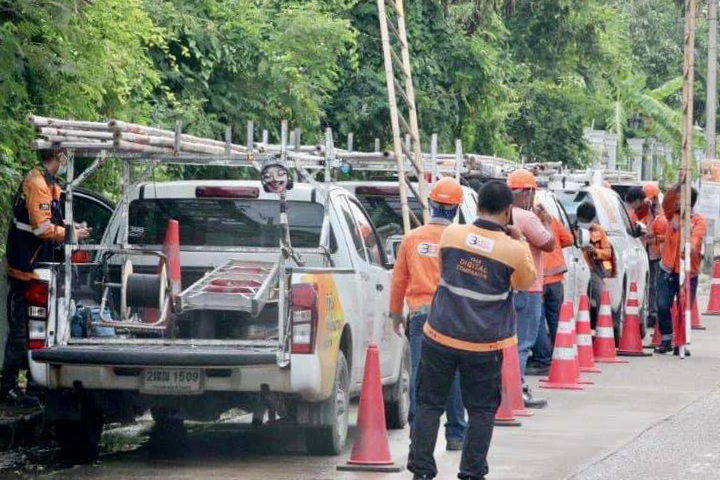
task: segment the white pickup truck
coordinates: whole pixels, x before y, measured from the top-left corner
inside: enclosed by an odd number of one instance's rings
[[[330,187],[326,217],[324,188],[300,183],[287,193],[288,215],[292,247],[302,265],[287,259],[287,292],[274,266],[279,265],[279,201],[277,195],[265,193],[259,181],[183,181],[140,184],[130,192],[127,211],[118,206],[101,242],[102,248],[90,264],[74,264],[71,308],[64,308],[63,266],[51,266],[42,274],[48,285],[45,347],[31,351],[31,367],[35,380],[47,389],[47,413],[54,423],[63,452],[77,462],[96,456],[103,423],[134,418],[149,409],[159,426],[188,419],[211,421],[234,407],[254,413],[253,422],[305,427],[308,451],[319,454],[339,454],[346,446],[350,397],[360,391],[367,345],[378,344],[388,426],[401,429],[406,423],[409,400],[409,352],[407,340],[396,335],[387,316],[391,265],[387,264],[381,241],[361,203],[344,188]],[[129,293],[117,294],[127,277],[124,266],[131,258],[134,274],[155,274],[167,224],[170,219],[178,220],[183,291],[159,331],[143,327],[157,322],[157,311],[137,308],[133,319],[138,328],[127,328],[127,321],[116,323]],[[84,328],[73,328],[79,306],[93,307],[100,319],[88,315]],[[324,217],[329,219],[330,235],[326,245],[320,246]],[[224,272],[242,272],[242,278],[217,276]],[[247,293],[265,289],[262,302]],[[128,244],[121,248],[126,223]]]

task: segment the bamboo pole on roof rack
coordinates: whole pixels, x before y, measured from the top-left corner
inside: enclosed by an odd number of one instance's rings
[[[82,121],[57,119],[38,116],[29,113],[28,118],[29,122],[36,126],[44,127],[71,128],[87,130],[110,130],[107,122],[98,122]]]
[[[113,133],[109,131],[93,130],[85,130],[70,128],[46,127],[36,126],[35,129],[37,133],[43,136],[49,135],[52,136],[79,137],[89,139],[113,140]]]

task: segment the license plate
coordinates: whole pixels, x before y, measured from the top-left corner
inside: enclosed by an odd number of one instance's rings
[[[140,391],[150,394],[191,394],[202,393],[201,381],[202,375],[200,369],[147,369],[143,371],[143,385]]]

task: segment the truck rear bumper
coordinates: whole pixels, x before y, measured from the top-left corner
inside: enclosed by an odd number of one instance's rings
[[[149,348],[145,348],[118,346],[76,346],[62,347],[58,346],[32,351],[32,360],[42,363],[71,365],[126,366],[201,367],[226,367],[256,365],[274,365],[276,361],[276,353],[267,351],[207,348],[156,346]]]

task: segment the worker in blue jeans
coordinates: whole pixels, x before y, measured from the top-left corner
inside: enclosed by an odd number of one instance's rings
[[[447,450],[461,450],[467,425],[465,417],[465,410],[462,400],[459,379],[460,374],[458,370],[449,394],[445,410],[446,414],[445,433]],[[409,331],[412,368],[411,379],[409,421],[412,431],[416,408],[416,397],[418,373],[420,364],[423,330],[427,317],[427,313],[421,313],[409,318]]]

